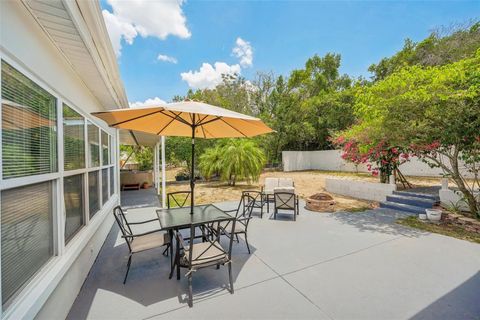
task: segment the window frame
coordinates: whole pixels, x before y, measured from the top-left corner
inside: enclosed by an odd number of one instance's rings
[[[9,317],[16,314],[20,309],[31,308],[42,305],[42,300],[47,298],[75,260],[104,221],[111,208],[119,202],[119,192],[115,186],[113,195],[108,197],[108,201],[104,204],[101,199],[102,182],[101,173],[102,168],[113,168],[114,174],[118,174],[119,167],[114,165],[119,154],[115,151],[109,151],[113,162],[103,166],[102,161],[100,130],[105,131],[113,144],[109,144],[109,148],[118,148],[119,138],[118,130],[107,127],[97,119],[81,109],[73,102],[55,90],[21,62],[0,48],[0,58],[56,98],[57,154],[57,172],[4,179],[3,174],[3,159],[2,148],[0,148],[0,203],[1,201],[1,191],[50,181],[52,185],[53,247],[53,255],[21,289],[4,305],[0,302],[0,317]],[[63,107],[64,103],[84,118],[85,168],[70,170],[66,171],[64,167],[64,148]],[[75,175],[82,174],[83,181],[84,224],[66,244],[65,231],[64,177]],[[87,122],[94,124],[99,131],[99,167],[88,168],[89,157],[88,152],[88,131]],[[98,171],[99,203],[99,209],[92,219],[89,219],[88,196],[88,173],[92,171]],[[2,106],[0,102],[0,141],[2,141]],[[0,63],[0,81],[2,77],[2,69]],[[117,180],[114,176],[114,184],[117,185]],[[0,84],[0,98],[2,93],[2,88]],[[1,263],[0,265],[0,280],[1,278]]]

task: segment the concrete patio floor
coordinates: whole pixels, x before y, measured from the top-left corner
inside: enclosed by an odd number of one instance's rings
[[[187,285],[183,269],[181,280],[168,279],[169,259],[161,255],[161,249],[135,254],[126,286],[122,284],[128,251],[116,225],[112,229],[69,314],[68,319],[295,319],[480,319],[480,245],[439,235],[421,232],[395,224],[394,220],[403,214],[385,210],[377,210],[360,213],[318,213],[306,211],[301,203],[301,212],[295,223],[288,214],[274,221],[271,214],[265,214],[262,220],[256,215],[249,226],[249,240],[253,254],[248,255],[244,241],[234,245],[233,263],[235,292],[232,296],[227,290],[228,274],[225,267],[199,270],[193,275],[194,307],[189,309],[186,302]],[[136,221],[155,217],[154,207],[128,209],[128,218]],[[235,202],[217,204],[222,209],[236,208]],[[159,225],[149,225],[153,229]]]

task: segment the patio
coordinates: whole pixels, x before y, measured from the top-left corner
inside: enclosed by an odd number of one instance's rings
[[[461,319],[479,318],[480,310],[478,299],[480,284],[480,245],[439,235],[420,232],[394,224],[395,218],[405,214],[381,209],[359,213],[343,213],[329,214],[306,211],[300,203],[300,214],[295,223],[288,214],[273,221],[271,212],[260,219],[256,212],[249,228],[249,241],[252,252],[249,256],[244,241],[234,245],[233,259],[235,294],[231,295],[227,290],[228,274],[225,267],[204,269],[195,273],[193,278],[194,308],[188,308],[186,301],[187,285],[183,269],[181,280],[168,279],[169,259],[161,255],[163,248],[135,255],[126,285],[122,284],[128,251],[116,225],[112,227],[100,253],[69,314],[69,319],[92,319],[209,318],[245,318],[388,319],[396,318],[433,319],[438,318]],[[142,220],[156,217],[154,207],[138,207],[127,210],[130,220]],[[238,203],[229,202],[217,204],[221,209],[234,209]],[[129,198],[128,206],[135,207],[136,203]],[[142,193],[143,202],[150,197]]]

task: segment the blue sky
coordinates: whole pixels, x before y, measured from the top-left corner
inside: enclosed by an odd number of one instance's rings
[[[174,95],[184,95],[190,87],[204,87],[213,85],[216,80],[212,80],[221,70],[234,71],[240,70],[242,76],[252,79],[257,71],[272,71],[276,74],[288,75],[291,70],[302,67],[306,60],[315,54],[323,55],[331,51],[342,55],[342,72],[354,76],[369,76],[367,69],[370,64],[377,62],[383,57],[392,55],[403,46],[404,39],[408,37],[416,41],[423,39],[436,27],[459,23],[480,17],[480,1],[420,2],[400,1],[372,2],[260,1],[191,1],[180,3],[172,2],[154,3],[150,1],[131,1],[101,0],[102,8],[110,13],[104,12],[110,35],[117,51],[120,69],[129,100],[133,102],[156,98],[169,102]],[[234,47],[238,47],[237,38],[243,40],[241,49],[248,49],[238,57],[232,51]],[[200,70],[203,63],[211,64],[211,69]],[[156,58],[160,55],[168,56],[170,61],[163,61]],[[182,78],[181,74],[192,70],[190,75]],[[215,61],[224,63],[215,70]],[[242,56],[248,59],[240,63]]]

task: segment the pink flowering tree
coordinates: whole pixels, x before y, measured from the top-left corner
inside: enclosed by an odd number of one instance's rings
[[[347,140],[344,136],[340,136],[333,141],[336,146],[342,148],[343,152],[341,156],[344,160],[354,163],[356,165],[365,164],[368,170],[375,176],[379,176],[381,183],[388,183],[390,175],[400,175],[399,166],[409,160],[410,156],[407,152],[401,152],[400,147],[395,147],[389,146],[384,140],[376,144],[367,146],[362,146],[361,143],[352,138]]]

